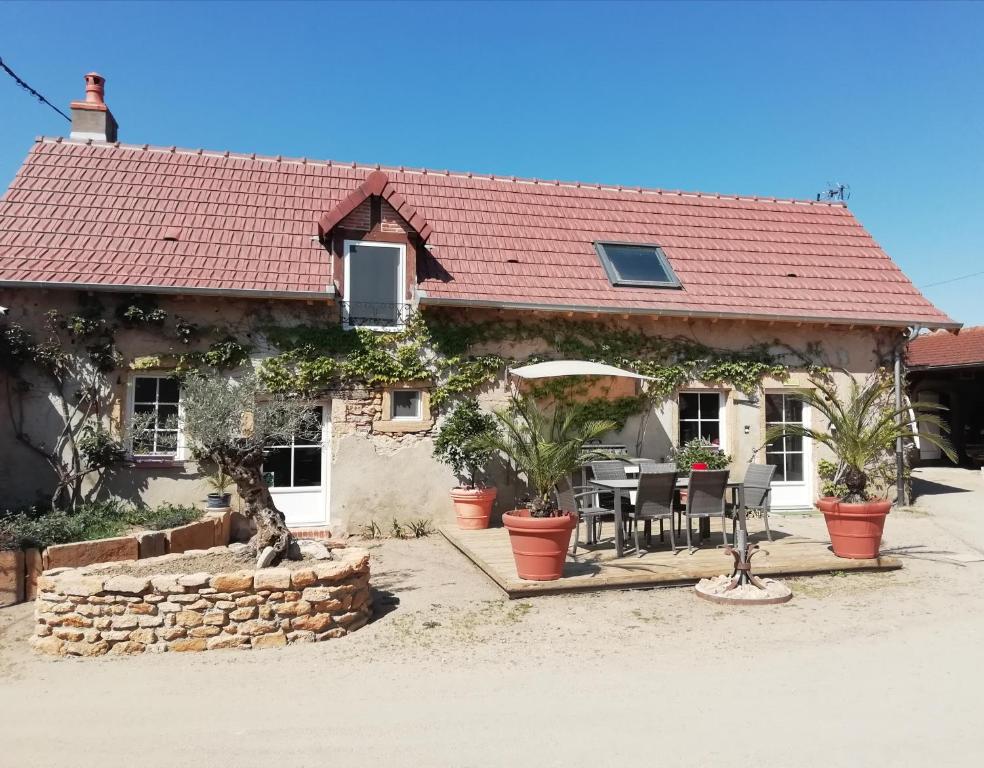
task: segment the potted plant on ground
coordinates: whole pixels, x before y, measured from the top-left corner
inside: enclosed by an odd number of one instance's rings
[[[235,486],[235,481],[219,467],[215,472],[206,476],[205,482],[212,490],[207,496],[207,509],[224,509],[229,507],[231,502],[231,494],[228,490]]]
[[[461,401],[441,423],[434,444],[434,457],[452,469],[461,484],[450,491],[454,505],[458,527],[464,529],[483,529],[488,527],[492,506],[496,497],[496,488],[477,483],[477,476],[496,451],[487,441],[498,429],[496,418],[481,411],[476,399]]]
[[[548,410],[541,410],[534,399],[514,397],[509,408],[494,412],[501,429],[481,440],[482,444],[502,452],[520,475],[524,475],[531,493],[523,508],[511,510],[503,514],[503,524],[508,529],[519,578],[542,581],[561,577],[572,531],[578,520],[576,510],[559,510],[552,498],[556,484],[567,479],[587,460],[608,457],[602,452],[586,450],[585,444],[615,430],[618,426],[612,421],[583,421],[575,409],[558,405]]]
[[[841,495],[822,499],[818,505],[824,515],[834,552],[839,557],[862,559],[874,558],[878,555],[885,519],[892,505],[888,499],[871,497],[868,492],[869,476],[893,450],[897,440],[916,437],[918,424],[932,424],[940,430],[938,435],[923,430],[919,437],[939,447],[952,461],[956,458],[947,438],[948,424],[930,411],[942,409],[939,405],[916,402],[902,408],[895,407],[892,398],[893,385],[890,379],[877,376],[862,384],[851,377],[849,397],[842,399],[833,384],[824,380],[812,379],[813,389],[800,390],[793,395],[812,408],[828,425],[826,429],[808,427],[798,424],[779,424],[766,431],[765,441],[769,443],[789,437],[809,438],[828,447],[837,458],[838,468],[826,486],[827,490]]]

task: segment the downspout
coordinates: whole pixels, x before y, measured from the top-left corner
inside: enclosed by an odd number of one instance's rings
[[[918,335],[920,328],[916,325],[904,331],[900,342],[896,344],[894,354],[894,376],[895,404],[898,424],[901,428],[905,423],[905,417],[903,412],[902,359],[903,352],[908,343]],[[907,505],[904,472],[905,468],[904,447],[904,442],[901,434],[896,440],[896,468],[897,492],[896,507]]]
[[[904,471],[904,447],[902,438],[900,434],[896,440],[896,468],[897,490],[896,507],[906,506]],[[895,349],[894,366],[895,404],[897,414],[897,418],[900,428],[903,422],[902,407],[901,363],[902,355],[902,344],[897,344]]]

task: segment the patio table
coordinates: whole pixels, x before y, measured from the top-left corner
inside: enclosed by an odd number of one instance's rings
[[[616,549],[616,557],[622,557],[624,553],[624,541],[622,523],[622,494],[631,494],[638,490],[639,478],[628,478],[623,480],[590,480],[591,485],[608,490],[613,491],[615,506],[613,511],[614,517]],[[732,491],[734,502],[738,502],[737,498],[742,485],[741,481],[729,479],[725,489]],[[710,532],[710,518],[703,518],[699,520],[701,537],[706,538]],[[676,484],[678,491],[688,488],[688,478],[678,478]]]

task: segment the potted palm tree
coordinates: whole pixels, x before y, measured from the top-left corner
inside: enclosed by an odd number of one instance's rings
[[[460,484],[450,491],[455,508],[458,527],[464,529],[483,529],[488,527],[492,506],[497,494],[496,488],[481,485],[476,478],[496,451],[485,440],[498,429],[496,420],[492,415],[481,411],[476,399],[461,401],[443,421],[439,428],[434,444],[434,457],[452,469]]]
[[[216,471],[206,476],[205,481],[208,487],[213,491],[207,494],[207,509],[220,509],[229,508],[231,501],[231,496],[230,489],[235,485],[235,481],[221,468],[217,466]]]
[[[608,455],[586,449],[585,444],[615,430],[618,426],[612,421],[584,421],[575,409],[559,405],[543,411],[531,397],[513,397],[509,408],[494,412],[501,429],[482,439],[482,444],[502,452],[520,475],[524,475],[531,493],[523,507],[503,513],[503,524],[508,529],[519,578],[542,581],[561,577],[572,531],[577,522],[576,510],[557,509],[553,496],[556,485],[567,478],[586,461]]]
[[[873,377],[863,384],[851,377],[848,397],[842,399],[832,382],[812,379],[813,389],[800,390],[793,395],[822,416],[827,425],[826,429],[795,424],[776,425],[765,432],[766,444],[787,437],[809,438],[828,447],[835,454],[839,465],[834,478],[841,484],[842,495],[820,499],[818,506],[824,514],[834,553],[839,557],[864,559],[877,558],[885,520],[892,503],[886,498],[871,498],[868,491],[869,474],[893,449],[897,440],[917,437],[918,424],[931,424],[939,428],[939,435],[920,433],[918,437],[940,447],[947,456],[955,460],[955,454],[945,435],[949,428],[945,421],[930,411],[942,409],[939,405],[916,402],[898,409],[891,400],[893,382],[881,377]]]

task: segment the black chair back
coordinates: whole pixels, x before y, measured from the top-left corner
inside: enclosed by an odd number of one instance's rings
[[[675,472],[677,471],[675,463],[671,462],[667,463],[660,463],[650,459],[640,459],[635,462],[639,467],[640,473],[656,473]]]
[[[603,480],[625,480],[627,476],[625,470],[625,463],[619,460],[591,461],[590,466],[594,479]]]
[[[720,515],[725,507],[725,494],[729,477],[729,469],[721,470],[692,470],[689,478],[688,487],[687,511],[690,516],[699,516]]]
[[[635,510],[640,516],[653,517],[671,517],[673,513],[673,504],[675,496],[677,471],[668,472],[643,472],[640,476],[635,505]]]
[[[742,485],[742,491],[745,507],[760,508],[767,505],[771,483],[777,469],[775,465],[749,464]]]

